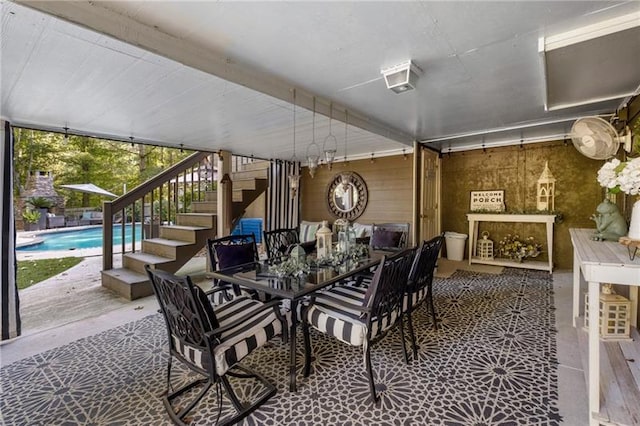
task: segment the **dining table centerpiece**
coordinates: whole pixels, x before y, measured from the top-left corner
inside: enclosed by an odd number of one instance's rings
[[[269,272],[275,275],[279,278],[283,278],[288,276],[295,277],[299,277],[310,272],[310,265],[305,259],[301,259],[290,257],[278,263],[271,264],[269,267]]]
[[[318,266],[330,266],[337,267],[349,261],[357,261],[368,256],[369,252],[369,246],[365,244],[356,244],[351,247],[349,251],[333,251],[327,256],[320,256],[315,259],[315,264]]]

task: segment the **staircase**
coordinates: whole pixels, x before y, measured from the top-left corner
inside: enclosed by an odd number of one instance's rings
[[[122,267],[114,269],[102,268],[102,285],[114,291],[121,296],[132,300],[153,294],[152,287],[144,269],[146,265],[174,273],[205,247],[207,239],[216,237],[217,209],[217,191],[204,191],[203,201],[192,201],[189,212],[175,213],[175,225],[159,225],[159,236],[142,240],[141,251],[123,254]],[[269,163],[264,160],[240,165],[239,170],[232,173],[233,191],[233,203],[232,208],[234,223],[241,218],[247,207],[261,195],[268,188],[268,171]]]

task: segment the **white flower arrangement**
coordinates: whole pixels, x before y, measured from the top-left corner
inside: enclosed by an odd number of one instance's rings
[[[608,189],[609,193],[618,193],[622,192],[631,195],[636,195],[640,194],[640,158],[635,158],[626,162],[622,162],[617,159],[613,159],[605,163],[598,172],[597,179],[600,185]]]
[[[289,258],[279,263],[275,264],[269,266],[269,272],[275,274],[277,277],[282,278],[288,276],[299,277],[310,272],[310,267],[308,263],[304,260],[300,261],[293,258]]]
[[[335,251],[331,253],[328,257],[323,257],[316,259],[316,264],[322,266],[339,266],[343,264],[349,260],[356,261],[369,255],[369,246],[364,244],[355,244],[350,248],[349,252],[345,252]]]

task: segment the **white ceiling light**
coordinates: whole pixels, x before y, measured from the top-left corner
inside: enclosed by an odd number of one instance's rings
[[[381,74],[383,74],[387,88],[398,94],[406,92],[415,89],[418,74],[421,70],[410,60],[394,66],[381,70]]]

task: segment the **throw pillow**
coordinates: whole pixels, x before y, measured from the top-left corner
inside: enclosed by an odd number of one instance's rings
[[[321,226],[321,222],[314,222],[302,221],[300,225],[299,238],[301,243],[309,242],[311,241],[315,241],[316,237],[315,236],[316,232],[319,228]]]
[[[401,238],[403,234],[401,231],[394,231],[382,229],[376,230],[371,239],[371,246],[377,248],[398,248],[400,243]]]
[[[353,224],[352,222],[352,227],[355,232],[356,236],[356,238],[362,238],[367,237],[371,235],[371,225],[367,225],[355,222]]]
[[[256,259],[253,243],[246,243],[242,244],[238,244],[220,245],[215,248],[217,260],[218,260],[218,269],[223,269],[247,263],[254,262]]]

